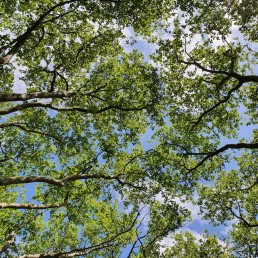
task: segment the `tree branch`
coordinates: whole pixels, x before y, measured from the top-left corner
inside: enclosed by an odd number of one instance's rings
[[[0,110],[0,115],[4,115],[9,114],[26,109],[31,108],[38,108],[36,107],[48,108],[56,111],[63,112],[61,111],[66,112],[77,111],[89,114],[97,114],[113,109],[124,111],[138,111],[143,110],[151,106],[152,106],[152,104],[148,104],[144,106],[140,107],[134,107],[130,108],[114,105],[107,106],[103,108],[95,110],[92,110],[79,107],[61,107],[55,106],[49,103],[32,102],[30,103],[26,103],[15,106],[8,109],[2,110]]]
[[[27,225],[38,217],[41,213],[37,213],[39,214],[35,214],[37,215],[31,218],[25,223],[21,223],[20,225],[16,225],[15,227],[15,231],[13,230],[11,230],[8,236],[6,241],[4,243],[0,250],[0,255],[4,253],[12,244],[15,244],[15,238],[18,234],[17,232],[21,230],[26,223]]]
[[[66,202],[62,202],[64,203],[60,203],[44,204],[27,204],[29,203],[24,204],[14,203],[0,203],[0,209],[31,209],[29,210],[36,209],[45,209],[56,208],[64,206],[68,203]]]
[[[60,91],[58,92],[40,92],[22,93],[1,93],[0,96],[0,102],[7,102],[20,101],[24,101],[32,99],[37,99],[35,98],[41,99],[50,98],[54,99],[55,98],[69,98],[74,96],[78,93],[77,92],[71,91]]]
[[[72,12],[74,12],[74,10],[69,10],[69,11],[62,13],[50,19],[43,22],[44,24],[50,22],[52,22],[58,19],[63,17]]]
[[[47,177],[41,176],[21,176],[4,178],[4,177],[0,178],[0,186],[4,186],[16,184],[22,184],[40,182],[58,186],[62,187],[69,182],[73,182],[78,180],[97,179],[116,180],[119,184],[124,185],[128,185],[138,189],[142,189],[141,187],[130,184],[132,183],[122,181],[120,178],[123,174],[113,175],[111,176],[103,174],[77,174],[75,175],[67,176],[62,179],[52,179]]]
[[[56,136],[51,134],[40,131],[32,130],[34,129],[29,129],[26,127],[25,127],[26,125],[22,123],[17,123],[12,122],[8,123],[0,124],[0,128],[13,127],[17,127],[24,131],[33,133],[42,135],[48,137],[52,138],[62,143],[62,140]]]
[[[258,143],[239,143],[235,144],[227,144],[224,146],[212,152],[205,157],[194,167],[188,170],[188,172],[191,172],[197,169],[198,168],[205,162],[209,159],[229,149],[258,149]]]
[[[193,65],[197,67],[203,71],[203,72],[207,72],[213,74],[215,74],[226,75],[217,86],[217,87],[222,85],[224,83],[231,78],[237,79],[238,80],[238,84],[236,86],[229,90],[226,97],[210,108],[202,113],[198,119],[191,128],[190,133],[196,125],[200,123],[203,117],[208,113],[212,111],[222,104],[227,102],[230,98],[233,92],[237,91],[244,83],[251,82],[258,82],[258,76],[256,75],[241,75],[235,72],[233,72],[232,68],[232,64],[231,62],[230,72],[219,70],[217,70],[209,69],[205,67],[198,62],[196,62],[192,56],[185,50],[186,53],[192,61],[186,61],[181,59],[180,60],[176,54],[177,62],[182,63],[188,65]]]
[[[192,62],[183,60],[177,57],[178,62],[181,63],[188,65],[193,65],[201,69],[202,71],[207,72],[213,74],[219,74],[228,76],[236,79],[243,84],[243,83],[250,82],[258,82],[258,76],[256,75],[241,75],[235,72],[229,72],[221,70],[215,70],[209,69],[203,66],[200,63],[196,62],[190,55],[190,57],[192,60]]]
[[[205,115],[207,115],[207,114],[215,109],[221,105],[227,102],[230,98],[232,94],[233,93],[239,89],[243,84],[242,82],[239,82],[236,86],[229,90],[226,96],[226,97],[219,101],[213,106],[205,111],[200,115],[198,119],[193,125],[190,130],[190,131],[194,130],[192,129],[199,124]]]
[[[95,245],[88,247],[77,249],[72,250],[67,252],[61,252],[57,253],[51,252],[44,254],[28,254],[17,257],[19,258],[44,258],[42,257],[49,258],[54,257],[63,258],[80,256],[89,254],[97,250],[103,249],[114,245],[113,241],[120,236],[129,232],[130,232],[135,224],[140,213],[137,213],[137,214],[133,221],[131,225],[123,231],[119,233],[107,240]]]
[[[4,253],[9,247],[9,246],[13,244],[15,240],[16,233],[15,231],[11,231],[7,238],[7,240],[5,241],[0,249],[0,255]]]
[[[102,33],[100,33],[94,36],[81,47],[78,50],[76,54],[75,59],[73,62],[75,64],[76,64],[80,55],[82,51],[88,47],[93,43],[94,43],[95,40],[99,38],[99,37],[114,31],[114,29],[110,30],[108,30]]]
[[[53,257],[60,258],[66,258],[80,256],[89,254],[97,250],[103,249],[109,247],[113,245],[112,243],[108,244],[105,244],[101,246],[97,246],[89,248],[74,249],[74,250],[67,252],[63,252],[55,253],[51,252],[44,254],[29,254],[20,256],[17,258],[49,258]]]
[[[243,188],[239,188],[240,191],[244,191],[248,192],[250,190],[258,184],[258,178],[256,178],[256,179],[249,187]]]
[[[231,214],[238,219],[243,222],[246,226],[251,227],[258,227],[258,224],[252,224],[248,222],[245,218],[244,219],[241,213],[239,214],[241,215],[237,215],[233,210],[223,203],[221,204],[229,211],[230,211]],[[238,206],[239,208],[239,203]]]
[[[175,146],[180,148],[184,150],[186,152],[181,155],[186,156],[195,156],[193,155],[198,156],[208,155],[214,152],[191,152],[183,146],[179,144],[169,143],[170,142],[166,142],[161,145],[164,145]]]
[[[31,36],[33,31],[37,30],[43,22],[46,17],[52,12],[59,7],[61,7],[67,4],[78,2],[80,2],[83,0],[66,0],[68,1],[61,2],[53,6],[47,11],[40,16],[39,17],[32,26],[27,28],[26,32],[19,36],[8,44],[0,48],[0,53],[4,51],[9,48],[11,48],[8,52],[7,54],[2,57],[0,57],[0,65],[6,64],[9,63],[12,58],[16,55],[19,50],[26,42]],[[54,21],[56,19],[60,18],[65,15],[71,12],[72,11],[67,12],[59,15],[43,23]],[[102,0],[99,2],[112,2],[116,3],[119,1],[108,1]]]
[[[46,17],[53,11],[57,8],[65,5],[71,3],[75,2],[79,2],[81,0],[69,0],[57,4],[52,7],[47,11],[41,15],[31,27],[27,28],[26,32],[16,38],[7,45],[1,48],[0,47],[0,52],[1,52],[7,49],[12,46],[12,47],[4,57],[0,58],[0,65],[3,64],[9,63],[12,58],[19,50],[31,36],[33,31],[35,31],[41,24]]]

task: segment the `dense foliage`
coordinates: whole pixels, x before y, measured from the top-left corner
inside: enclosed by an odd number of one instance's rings
[[[217,1],[129,0],[46,0],[34,1],[2,0],[0,4],[0,165],[0,254],[4,257],[165,257],[258,257],[258,202],[258,132],[257,128],[258,78],[257,74],[258,8],[256,1]],[[178,197],[200,206],[201,218],[214,225],[234,224],[224,242],[206,232],[199,241],[190,233],[174,233],[190,221],[191,212],[178,204]],[[157,50],[147,57],[134,45],[138,39],[152,45]],[[170,247],[163,247],[162,240],[171,236]]]

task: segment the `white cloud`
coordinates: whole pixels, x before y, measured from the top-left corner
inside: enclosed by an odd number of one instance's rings
[[[183,197],[175,197],[173,200],[181,207],[188,209],[191,213],[192,220],[194,221],[198,220],[201,224],[208,224],[208,222],[203,220],[199,214],[200,212],[200,208],[192,202],[188,200],[186,200],[185,196],[181,196]],[[156,196],[156,200],[163,203],[164,201],[164,199],[161,194],[159,194]],[[195,200],[199,199],[197,193],[194,193],[193,198]]]
[[[160,243],[163,247],[161,249],[161,253],[165,251],[166,248],[173,246],[176,244],[175,240],[173,237],[174,235],[179,233],[184,234],[187,232],[191,233],[194,237],[195,238],[195,242],[197,243],[201,240],[205,240],[205,238],[203,234],[191,229],[187,227],[184,227],[186,228],[176,230],[175,232],[168,235],[167,237],[160,241]],[[217,239],[218,243],[222,246],[225,247],[228,245],[223,241],[218,238]]]
[[[167,237],[160,241],[160,243],[163,247],[161,249],[161,253],[165,251],[166,248],[170,247],[175,245],[176,243],[173,237],[174,234],[180,233],[185,234],[183,233],[189,232],[195,237],[196,241],[196,242],[202,239],[203,240],[204,238],[202,234],[198,233],[198,232],[193,230],[186,227],[185,228],[176,230],[175,232],[168,235]]]
[[[21,78],[24,74],[20,71],[25,69],[26,68],[18,65],[14,62],[14,64],[13,62],[15,68],[14,77],[14,81],[13,88],[12,88],[14,93],[26,93],[26,86],[24,82],[24,81],[21,80]]]
[[[130,37],[134,36],[135,34],[134,29],[130,26],[125,28],[122,30],[122,32],[125,36],[129,38]]]
[[[228,236],[229,232],[232,230],[233,226],[233,224],[236,224],[240,221],[236,218],[233,219],[229,221],[228,220],[226,226],[221,229],[220,232],[222,235],[227,236]]]

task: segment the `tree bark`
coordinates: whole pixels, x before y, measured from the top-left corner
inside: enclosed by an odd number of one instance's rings
[[[69,91],[62,91],[58,92],[41,92],[23,93],[1,93],[0,96],[0,102],[6,102],[11,101],[9,102],[16,101],[25,101],[27,100],[39,98],[39,99],[44,98],[67,98],[74,96],[78,93],[70,91]]]
[[[53,179],[42,176],[23,176],[4,178],[0,178],[0,186],[5,186],[15,184],[21,184],[37,182],[47,183],[52,185],[61,186],[61,187],[65,185],[66,183],[84,179],[93,179],[93,178],[97,179],[101,179],[101,178],[109,180],[119,180],[120,182],[119,176],[122,176],[120,175],[116,175],[110,176],[103,174],[76,174],[78,175],[67,176],[62,179]]]
[[[27,204],[9,203],[0,203],[0,209],[8,209],[6,208],[15,209],[42,209],[57,208],[65,205],[67,203],[65,202],[61,203],[57,203],[47,204]]]

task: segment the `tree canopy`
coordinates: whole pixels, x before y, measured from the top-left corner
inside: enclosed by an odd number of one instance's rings
[[[41,257],[194,257],[258,257],[258,173],[257,82],[258,4],[255,0],[241,1],[227,1],[121,0],[42,0],[38,1],[4,0],[0,4],[0,171],[0,254],[4,257],[34,258]],[[199,206],[201,218],[214,225],[233,224],[224,242],[217,237],[205,233],[200,241],[190,233],[177,232],[191,220],[191,211],[177,203],[177,197]],[[155,51],[147,57],[135,44],[139,39],[152,45]],[[171,240],[169,246],[163,246],[162,241],[169,236]]]

